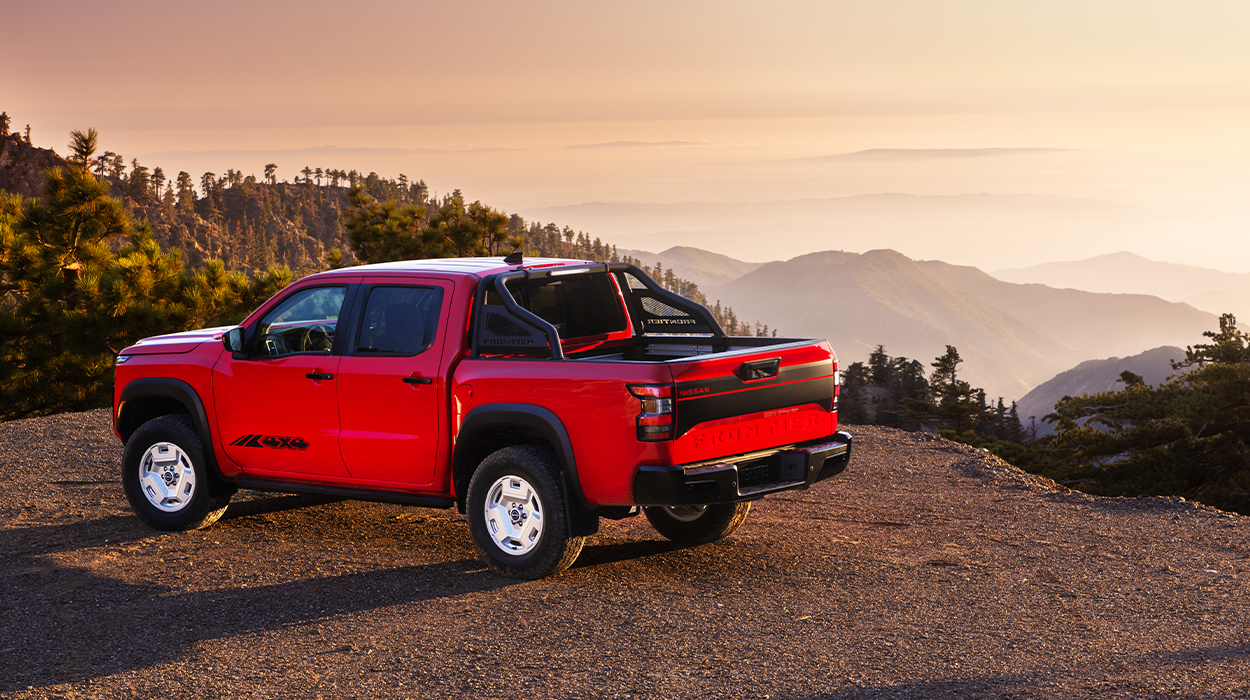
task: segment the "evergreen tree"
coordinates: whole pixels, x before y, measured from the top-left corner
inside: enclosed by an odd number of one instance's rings
[[[123,178],[125,173],[125,162],[122,155],[110,152],[106,152],[106,156],[111,154],[112,158],[109,164],[109,174],[114,178],[119,180]]]
[[[1114,495],[1127,494],[1182,495],[1227,509],[1250,512],[1250,335],[1238,329],[1233,314],[1220,316],[1220,330],[1203,333],[1213,342],[1188,347],[1184,361],[1172,363],[1175,370],[1187,370],[1152,388],[1130,371],[1121,375],[1124,389],[1061,399],[1046,420],[1056,423],[1056,432],[1050,441],[1051,452],[1059,462],[1054,477],[1082,480],[1091,492]]]
[[[215,173],[209,172],[205,172],[201,177],[200,182],[204,198],[209,199],[211,196],[215,187],[216,177]]]
[[[290,270],[275,269],[251,279],[237,273],[227,273],[219,260],[195,270],[185,269],[179,251],[163,252],[146,225],[133,225],[122,203],[109,195],[109,186],[88,171],[77,167],[50,170],[42,200],[25,202],[7,195],[0,197],[0,296],[0,418],[9,419],[110,405],[112,397],[112,373],[116,352],[143,337],[238,319],[290,281]]]
[[[148,170],[146,166],[142,166],[136,158],[132,160],[132,167],[128,183],[128,193],[131,198],[141,205],[145,205],[148,203],[150,191],[150,180]]]
[[[361,262],[368,263],[447,256],[450,252],[445,242],[423,233],[423,221],[427,208],[422,205],[399,206],[396,202],[380,203],[364,191],[363,185],[354,185],[348,194],[351,205],[350,216],[347,226],[349,232],[352,251]]]
[[[0,112],[0,137],[8,137],[10,133],[11,118],[7,114],[7,112]]]
[[[865,424],[869,422],[870,418],[867,407],[867,389],[870,373],[862,362],[854,362],[842,372],[838,403],[839,421],[854,424]]]
[[[1017,444],[1022,444],[1026,442],[1028,437],[1021,421],[1015,400],[1013,401],[1005,419],[1006,425],[1006,430],[1004,435],[1004,439]]]
[[[177,177],[177,208],[185,214],[191,214],[194,210],[194,205],[196,198],[193,181],[188,172],[180,171]]]
[[[957,379],[957,368],[963,361],[955,347],[947,344],[945,353],[935,359],[932,365],[934,369],[929,381],[930,403],[928,407],[920,407],[931,417],[936,418],[958,432],[974,427],[984,412],[981,405],[984,400],[984,393],[974,389],[968,382]]]
[[[868,380],[874,385],[887,388],[891,383],[890,379],[892,370],[891,359],[885,352],[883,345],[877,345],[874,350],[869,356],[868,365],[870,375]]]
[[[160,166],[153,168],[150,180],[151,186],[152,198],[159,202],[166,178],[163,170]]]
[[[68,162],[77,166],[85,171],[89,169],[93,157],[98,147],[98,134],[95,128],[89,128],[86,132],[75,130],[71,132],[71,141],[69,145],[70,155]]]

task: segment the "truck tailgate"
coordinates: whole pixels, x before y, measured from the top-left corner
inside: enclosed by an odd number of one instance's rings
[[[684,464],[787,445],[832,435],[836,428],[834,406],[836,361],[829,345],[823,341],[808,341],[669,361],[674,378],[675,439],[672,453],[675,463]]]

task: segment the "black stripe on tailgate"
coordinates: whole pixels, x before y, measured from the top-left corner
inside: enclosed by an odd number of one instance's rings
[[[700,423],[753,413],[813,403],[832,411],[832,387],[833,363],[831,359],[811,363],[782,367],[775,378],[746,382],[734,374],[694,381],[676,383],[676,436],[680,437]]]

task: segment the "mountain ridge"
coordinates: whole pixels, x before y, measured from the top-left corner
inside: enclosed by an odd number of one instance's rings
[[[1017,401],[1018,412],[1026,427],[1036,431],[1038,437],[1054,433],[1054,425],[1043,421],[1044,416],[1052,412],[1057,401],[1065,396],[1076,396],[1106,391],[1116,391],[1124,388],[1124,384],[1118,381],[1122,372],[1129,371],[1139,375],[1148,384],[1158,386],[1172,373],[1171,360],[1184,360],[1185,350],[1176,346],[1160,346],[1132,356],[1087,360],[1039,385]]]
[[[843,364],[865,359],[874,346],[882,343],[890,355],[917,359],[926,364],[953,344],[964,358],[963,377],[992,396],[1014,399],[1084,360],[1136,354],[1147,348],[1196,342],[1203,332],[1217,326],[1216,316],[1187,306],[1144,295],[1100,294],[1002,282],[975,268],[932,261],[916,261],[889,249],[857,253],[825,251],[767,264],[729,283],[703,289],[710,299],[718,298],[749,317],[769,319],[782,335],[824,337],[838,350]]]
[[[1127,250],[1078,260],[1043,263],[1026,267],[1001,269],[989,273],[995,278],[1012,283],[1039,283],[1058,288],[1078,289],[1092,292],[1149,294],[1171,301],[1188,303],[1211,313],[1234,313],[1239,318],[1250,320],[1250,273],[1229,272],[1197,266],[1149,259]]]

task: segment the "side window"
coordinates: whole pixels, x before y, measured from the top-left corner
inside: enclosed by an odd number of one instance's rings
[[[357,355],[410,356],[423,352],[431,346],[436,334],[442,300],[442,289],[438,287],[376,286],[370,290],[354,351]]]
[[[616,289],[607,274],[592,274],[562,279],[527,280],[509,283],[508,288],[519,305],[552,324],[562,339],[601,335],[626,330],[626,321]],[[486,304],[502,304],[498,294],[492,289],[487,289]]]
[[[258,326],[259,337],[253,356],[282,356],[297,353],[310,353],[329,354],[332,348],[339,317],[346,294],[346,286],[308,288],[295,293],[281,302],[261,319]]]

